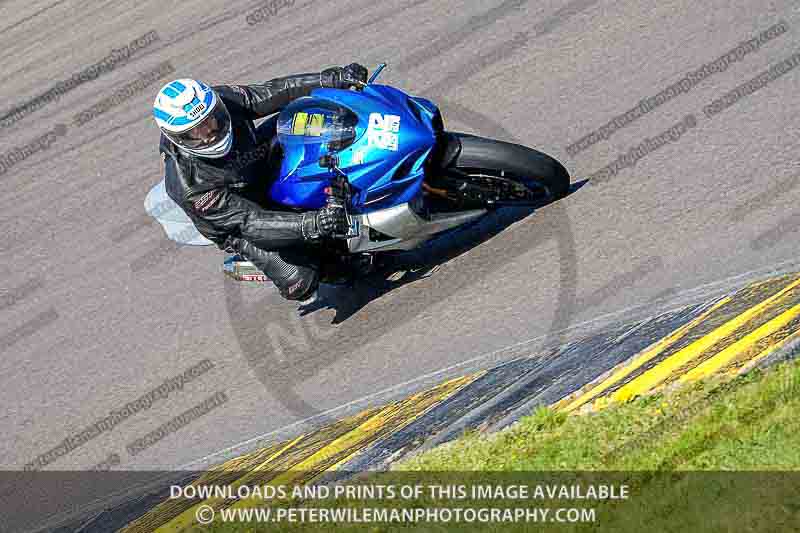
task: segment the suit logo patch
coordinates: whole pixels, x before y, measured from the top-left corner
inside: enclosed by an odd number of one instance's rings
[[[195,210],[202,212],[206,212],[210,208],[220,199],[222,195],[222,191],[218,190],[212,190],[205,193],[198,199],[193,203]]]

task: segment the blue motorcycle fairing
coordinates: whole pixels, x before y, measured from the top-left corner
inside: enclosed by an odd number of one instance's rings
[[[315,89],[310,96],[295,100],[281,112],[278,121],[278,136],[284,152],[278,179],[272,184],[268,192],[272,201],[294,208],[319,209],[327,202],[324,190],[334,176],[333,172],[319,164],[320,157],[335,153],[339,161],[339,167],[348,177],[353,194],[350,210],[354,213],[363,213],[411,201],[419,192],[424,174],[424,164],[436,142],[436,135],[441,126],[438,108],[429,100],[409,96],[398,89],[381,85],[367,85],[362,92],[334,89]]]

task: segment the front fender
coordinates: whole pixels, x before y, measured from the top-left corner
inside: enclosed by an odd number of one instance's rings
[[[453,164],[460,154],[462,150],[462,145],[459,136],[453,133],[445,132],[438,137],[435,150],[432,153],[430,159],[430,166],[431,170],[442,169],[448,168]]]

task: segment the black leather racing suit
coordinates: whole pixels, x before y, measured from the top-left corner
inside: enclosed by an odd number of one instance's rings
[[[315,291],[319,283],[319,265],[308,251],[302,229],[303,213],[273,210],[263,207],[263,196],[269,181],[278,175],[274,157],[270,159],[270,152],[274,151],[275,121],[267,121],[256,130],[253,121],[278,112],[295,98],[308,95],[313,88],[338,86],[336,77],[327,70],[320,73],[304,74],[274,79],[261,84],[244,86],[229,85],[212,87],[228,108],[232,120],[233,145],[228,156],[215,159],[197,157],[182,151],[162,135],[160,149],[165,165],[166,193],[183,209],[201,233],[224,250],[237,253],[251,261],[271,279],[285,298],[293,300],[304,300]]]

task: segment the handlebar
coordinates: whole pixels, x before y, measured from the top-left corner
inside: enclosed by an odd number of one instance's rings
[[[387,66],[387,63],[384,62],[379,64],[373,72],[366,83],[358,82],[354,85],[357,90],[363,90],[367,86],[373,83]]]

